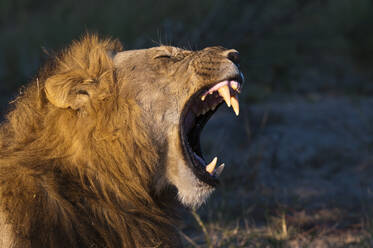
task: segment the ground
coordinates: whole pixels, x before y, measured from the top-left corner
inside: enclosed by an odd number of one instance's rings
[[[241,106],[241,113],[238,119],[232,121],[232,110],[222,107],[205,128],[202,139],[203,147],[207,154],[216,155],[227,165],[222,177],[222,183],[210,200],[202,209],[197,211],[198,215],[185,222],[182,231],[187,237],[184,242],[190,247],[216,247],[373,247],[373,224],[370,207],[373,201],[373,169],[372,165],[373,131],[373,98],[365,97],[320,95],[316,94],[304,96],[279,95],[261,103]],[[200,224],[206,228],[205,236],[195,218],[201,218]]]

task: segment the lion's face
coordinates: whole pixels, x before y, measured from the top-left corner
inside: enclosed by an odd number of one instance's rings
[[[180,201],[185,205],[195,207],[203,203],[218,183],[218,178],[225,165],[216,166],[216,159],[210,162],[205,161],[200,146],[200,134],[207,121],[221,104],[225,101],[228,106],[232,106],[238,116],[238,95],[243,80],[243,76],[239,69],[239,53],[235,50],[227,50],[221,47],[211,47],[198,51],[190,51],[168,46],[162,46],[148,49],[124,51],[114,55],[114,64],[117,70],[117,78],[120,88],[120,97],[132,97],[141,108],[143,121],[153,139],[161,149],[162,168],[154,183],[156,190],[160,191],[170,183],[177,188]]]

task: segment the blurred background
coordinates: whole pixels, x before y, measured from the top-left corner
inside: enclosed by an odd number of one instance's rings
[[[222,184],[205,207],[185,218],[180,231],[187,247],[373,247],[372,189],[373,185],[373,1],[369,0],[192,0],[186,1],[172,0],[108,0],[104,1],[86,0],[47,1],[43,0],[0,0],[0,113],[6,112],[7,104],[17,94],[21,86],[29,82],[47,57],[44,51],[58,51],[87,31],[120,39],[126,49],[146,48],[161,44],[172,45],[194,50],[213,45],[218,45],[239,50],[241,54],[241,66],[247,79],[240,100],[241,113],[239,118],[235,118],[231,109],[222,107],[205,128],[202,139],[207,160],[216,155],[227,165],[222,177]]]

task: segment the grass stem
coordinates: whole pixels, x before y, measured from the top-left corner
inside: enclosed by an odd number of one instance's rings
[[[208,248],[213,248],[209,235],[209,234],[206,227],[200,217],[197,212],[193,209],[192,211],[191,209],[191,212],[193,216],[201,228],[204,234],[207,245]]]

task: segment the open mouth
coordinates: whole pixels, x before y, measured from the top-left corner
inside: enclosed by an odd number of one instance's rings
[[[220,106],[225,102],[228,107],[232,107],[236,115],[239,116],[239,109],[238,94],[240,93],[242,77],[237,77],[237,79],[225,80],[201,89],[191,97],[185,106],[183,112],[181,119],[181,126],[180,131],[181,141],[185,157],[186,157],[195,175],[202,181],[212,186],[215,186],[219,183],[218,179],[224,168],[224,163],[223,163],[216,167],[218,158],[216,157],[209,163],[206,162],[201,151],[200,139],[200,135],[205,125],[218,108]]]

